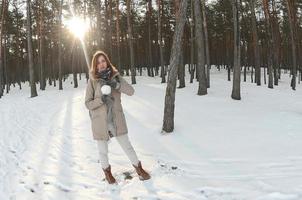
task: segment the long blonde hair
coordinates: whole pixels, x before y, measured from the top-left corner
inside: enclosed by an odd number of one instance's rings
[[[111,62],[107,54],[103,51],[99,51],[101,50],[97,51],[96,51],[93,56],[91,63],[90,70],[90,74],[91,78],[95,79],[99,79],[96,77],[97,65],[97,60],[100,56],[104,56],[105,59],[107,64],[107,67],[110,67],[112,69],[112,73],[110,79],[116,72],[117,74],[118,70],[116,68]]]

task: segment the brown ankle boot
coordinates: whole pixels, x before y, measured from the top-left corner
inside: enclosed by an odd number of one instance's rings
[[[140,161],[139,160],[138,166],[133,165],[133,167],[134,167],[136,171],[139,176],[139,179],[142,180],[147,180],[151,178],[149,174],[143,169]]]
[[[111,166],[109,165],[110,166],[105,169],[103,169],[105,176],[105,177],[109,184],[113,184],[117,182],[116,181],[114,177],[112,175],[111,170]]]

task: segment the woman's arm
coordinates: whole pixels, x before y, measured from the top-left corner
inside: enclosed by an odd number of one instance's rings
[[[101,98],[98,97],[94,98],[94,89],[92,83],[92,81],[89,77],[88,83],[86,89],[85,101],[85,105],[88,110],[93,110],[103,105],[103,103],[101,99]]]
[[[120,87],[119,87],[118,91],[122,93],[124,93],[130,96],[132,96],[134,93],[134,88],[121,76],[119,76]]]

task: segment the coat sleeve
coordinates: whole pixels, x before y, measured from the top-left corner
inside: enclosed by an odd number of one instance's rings
[[[86,89],[85,101],[85,105],[88,110],[93,110],[98,108],[99,107],[103,105],[103,103],[101,99],[101,98],[98,97],[94,98],[94,90],[92,82],[91,78],[90,80],[89,78],[88,83]]]
[[[128,83],[122,76],[119,76],[120,87],[119,87],[118,91],[122,93],[129,95],[127,96],[131,96],[133,95],[135,90],[134,90],[133,86]]]

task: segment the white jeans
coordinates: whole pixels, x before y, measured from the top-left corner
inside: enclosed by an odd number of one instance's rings
[[[125,135],[117,136],[115,137],[122,148],[123,150],[126,154],[133,165],[137,166],[139,161],[136,153],[132,145],[129,140],[128,134],[123,134]],[[99,153],[101,165],[103,169],[106,169],[108,166],[109,168],[108,151],[108,141],[104,140],[97,140],[97,142]]]

